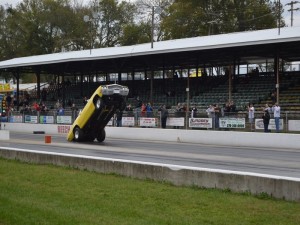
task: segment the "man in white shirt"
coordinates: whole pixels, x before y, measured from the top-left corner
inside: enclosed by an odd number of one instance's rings
[[[253,105],[254,104],[250,104],[248,107],[248,116],[251,129],[252,132],[253,128],[252,125],[254,122],[254,115],[255,109]]]
[[[280,114],[280,107],[277,102],[276,102],[272,109],[272,110],[274,114],[275,123],[276,129],[277,134],[279,131]]]

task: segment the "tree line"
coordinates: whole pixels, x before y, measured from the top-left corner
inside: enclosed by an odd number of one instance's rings
[[[278,7],[277,3],[269,0],[140,0],[132,1],[116,0],[91,0],[88,4],[81,0],[24,0],[14,6],[10,5],[0,6],[0,61],[13,58],[33,55],[48,54],[64,51],[69,51],[139,44],[154,41],[158,41],[174,39],[244,31],[265,29],[277,27],[279,17],[281,26],[285,26],[282,16],[282,8]]]

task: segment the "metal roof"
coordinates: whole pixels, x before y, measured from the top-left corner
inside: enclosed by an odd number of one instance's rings
[[[151,43],[129,46],[103,48],[88,50],[64,52],[57,53],[16,58],[0,62],[0,69],[16,69],[14,68],[33,70],[38,67],[43,71],[52,72],[62,71],[68,73],[72,73],[80,71],[92,71],[119,72],[143,70],[152,68],[156,69],[176,67],[193,66],[197,65],[201,66],[206,65],[227,65],[234,62],[245,63],[250,59],[273,58],[277,53],[282,58],[289,61],[296,61],[300,60],[300,27],[288,27],[280,29],[280,36],[278,28],[272,29],[232,33],[173,40],[163,41],[154,43],[154,48],[151,48]]]

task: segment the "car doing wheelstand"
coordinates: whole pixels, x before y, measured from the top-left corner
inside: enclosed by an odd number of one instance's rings
[[[99,86],[87,103],[74,122],[68,134],[67,139],[68,141],[85,142],[90,142],[95,140],[96,138],[98,142],[103,142],[106,136],[105,127],[110,120],[114,115],[117,110],[123,111],[126,106],[126,98],[130,90],[125,86],[120,85],[116,84],[112,84],[108,85]]]

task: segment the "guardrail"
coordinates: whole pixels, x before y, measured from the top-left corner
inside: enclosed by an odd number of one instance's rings
[[[248,112],[242,112],[222,114],[220,115],[213,113],[209,116],[203,112],[197,113],[197,115],[192,117],[190,113],[182,112],[169,112],[169,115],[167,119],[167,128],[172,129],[206,129],[210,130],[253,131],[259,132],[264,130],[263,122],[262,118],[263,112],[256,112],[254,121],[250,124],[248,117]],[[48,124],[72,124],[78,115],[79,111],[68,111],[63,115],[58,115],[56,111],[42,112],[24,112],[22,113],[14,111],[16,112],[10,112],[8,116],[0,118],[2,122],[17,123]],[[145,112],[135,111],[130,112],[124,111],[122,119],[122,126],[127,127],[159,128],[161,127],[161,116],[160,111],[154,111],[149,113]],[[300,112],[292,111],[281,112],[280,127],[280,132],[289,133],[300,133]],[[272,114],[269,126],[270,131],[275,131],[275,124],[273,116]],[[106,125],[111,126],[116,126],[116,116]]]

